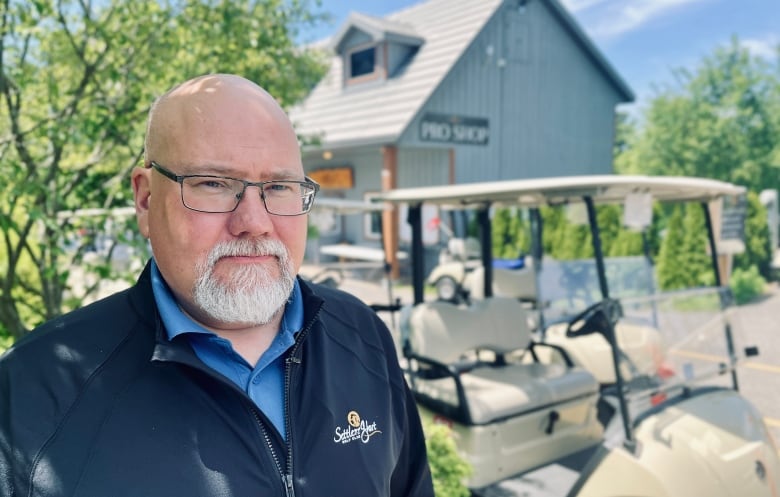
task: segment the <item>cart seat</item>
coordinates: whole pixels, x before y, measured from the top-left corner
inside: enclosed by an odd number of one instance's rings
[[[493,283],[492,288],[494,296],[511,297],[522,300],[531,301],[535,301],[537,296],[536,277],[533,267],[530,264],[520,269],[512,269],[495,267],[493,273]],[[470,296],[473,301],[484,299],[484,290],[481,285],[475,285],[470,285]],[[470,277],[470,281],[475,282],[481,282],[484,278],[484,268],[481,266],[476,268]]]
[[[529,319],[531,311],[514,299],[506,297],[495,297],[475,302],[469,307],[456,306],[446,302],[430,302],[417,305],[410,316],[409,325],[411,355],[423,369],[430,367],[441,374],[418,375],[413,377],[412,386],[417,396],[435,406],[451,406],[452,412],[464,422],[470,424],[485,424],[498,420],[527,413],[585,397],[595,396],[598,391],[598,383],[591,373],[581,368],[558,363],[546,364],[533,360],[530,350],[539,345],[532,341]]]

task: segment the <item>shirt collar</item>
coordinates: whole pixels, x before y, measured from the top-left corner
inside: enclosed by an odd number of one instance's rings
[[[165,330],[168,339],[171,340],[177,336],[186,333],[192,333],[215,334],[196,322],[184,313],[179,307],[170,289],[159,271],[156,261],[152,258],[151,265],[152,290]],[[294,335],[303,327],[303,306],[301,289],[297,277],[294,281],[293,289],[286,305],[280,326],[280,333]]]

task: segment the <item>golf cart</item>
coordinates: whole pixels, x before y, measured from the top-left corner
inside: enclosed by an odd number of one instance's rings
[[[479,241],[472,237],[455,237],[451,231],[443,230],[449,235],[446,247],[440,251],[438,264],[427,277],[427,283],[435,288],[439,299],[455,303],[484,298],[483,286],[484,272]],[[491,259],[493,275],[493,294],[508,296],[531,302],[536,299],[535,279],[529,257],[521,255],[511,259]]]
[[[380,200],[409,206],[414,304],[405,314],[401,336],[409,381],[423,417],[452,426],[459,449],[474,469],[468,485],[477,496],[548,496],[569,497],[776,496],[780,494],[780,456],[759,412],[739,394],[736,364],[742,356],[758,353],[753,347],[740,352],[730,310],[730,292],[721,282],[714,224],[722,198],[744,194],[744,189],[728,183],[696,178],[627,176],[584,176],[403,189],[387,192]],[[712,258],[715,287],[662,292],[650,284],[646,293],[618,293],[602,249],[596,204],[621,204],[638,194],[658,202],[694,202],[702,207],[708,231],[707,249]],[[424,204],[475,209],[479,220],[485,298],[461,306],[439,300],[425,303],[421,209]],[[517,206],[529,209],[535,241],[532,251],[540,304],[533,309],[513,298],[492,295],[490,209],[499,206]],[[589,279],[590,287],[561,298],[546,289],[547,281],[564,282],[560,265],[541,257],[542,207],[583,204],[591,234],[593,260],[575,272],[583,283]],[[585,359],[594,357],[611,368],[612,382],[600,382]],[[644,367],[635,360],[647,346],[660,356],[665,368]],[[630,335],[660,334],[664,349]]]

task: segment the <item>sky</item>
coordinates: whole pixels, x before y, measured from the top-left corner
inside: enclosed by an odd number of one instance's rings
[[[776,48],[780,43],[780,0],[560,0],[610,63],[637,95],[635,103],[620,108],[631,113],[638,113],[660,88],[674,84],[673,71],[680,68],[695,69],[704,57],[713,53],[716,47],[728,45],[734,35],[756,55],[770,59],[776,56]],[[332,23],[308,32],[309,41],[326,37],[336,32],[351,10],[380,17],[424,0],[322,0],[321,10],[332,15]]]

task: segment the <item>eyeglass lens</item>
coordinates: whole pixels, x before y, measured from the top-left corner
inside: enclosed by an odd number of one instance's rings
[[[182,199],[186,207],[203,212],[228,212],[235,209],[245,192],[243,182],[229,178],[211,177],[186,177],[181,181],[182,193]],[[262,184],[262,197],[268,212],[277,215],[298,215],[308,212],[311,206],[315,191],[310,185],[296,181],[274,181]]]

